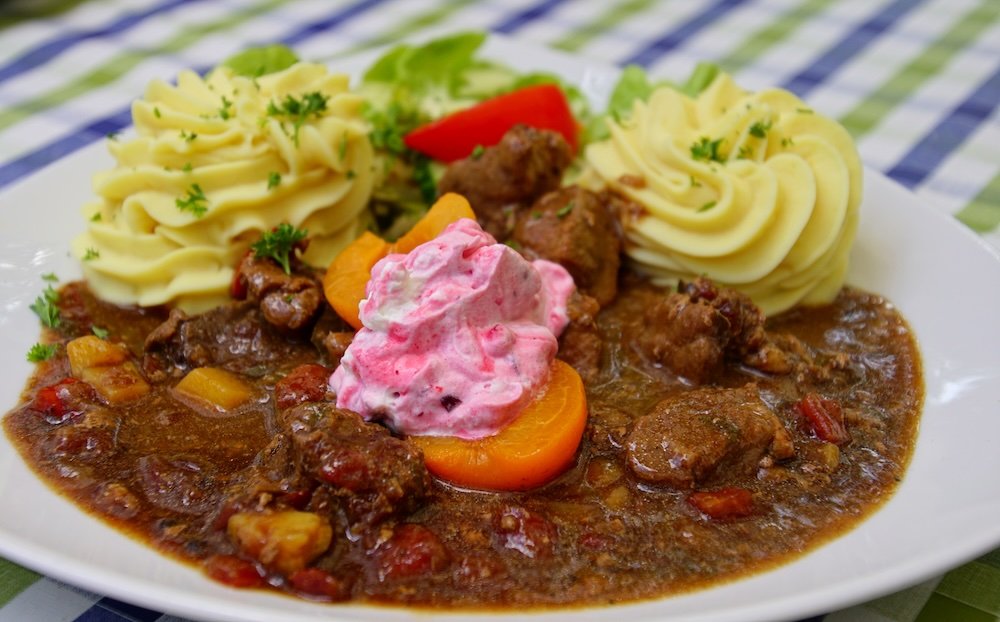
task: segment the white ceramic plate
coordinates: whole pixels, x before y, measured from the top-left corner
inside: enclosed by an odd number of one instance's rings
[[[861,225],[848,282],[882,294],[895,302],[909,320],[919,340],[925,364],[926,403],[917,446],[909,471],[894,497],[858,528],[781,568],[688,595],[616,607],[522,615],[548,622],[606,619],[609,615],[634,621],[668,618],[676,622],[782,620],[830,611],[919,582],[1000,544],[1000,323],[1000,257],[955,221],[930,209],[905,190],[868,169]],[[126,601],[193,618],[236,621],[427,620],[426,612],[356,606],[318,605],[278,595],[229,589],[207,579],[198,571],[163,557],[81,512],[34,477],[4,436],[0,441],[0,555],[54,577]],[[40,276],[53,270],[65,281],[80,274],[67,253],[70,238],[84,226],[77,209],[90,194],[90,176],[111,164],[103,145],[93,145],[51,166],[0,195],[0,385],[0,409],[14,406],[31,368],[23,356],[39,333],[37,320],[27,307],[44,286]],[[493,37],[485,52],[514,66],[554,71],[579,84],[597,104],[607,95],[617,71],[520,42]],[[332,64],[338,69],[355,72],[369,64],[371,54]],[[464,613],[448,619],[481,620],[485,617]],[[493,615],[511,620],[522,614],[505,613]]]

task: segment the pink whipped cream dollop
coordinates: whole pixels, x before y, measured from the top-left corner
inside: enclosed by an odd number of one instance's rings
[[[330,387],[337,395],[337,406],[358,412],[368,420],[383,420],[395,430],[411,435],[444,435],[472,439],[493,435],[509,423],[548,380],[549,370],[558,348],[557,338],[568,322],[566,306],[575,284],[563,266],[544,260],[528,261],[510,247],[499,243],[471,219],[462,219],[448,226],[441,235],[406,254],[390,254],[375,264],[360,309],[361,327],[330,379]]]

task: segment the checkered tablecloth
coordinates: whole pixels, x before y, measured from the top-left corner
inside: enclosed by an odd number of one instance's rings
[[[715,61],[749,89],[778,85],[796,92],[815,108],[841,121],[856,138],[864,162],[911,189],[928,203],[962,221],[1000,249],[1000,0],[458,0],[0,0],[0,191],[65,156],[129,124],[129,104],[152,78],[172,79],[183,68],[205,69],[246,46],[279,41],[295,49],[302,58],[320,60],[369,46],[390,43],[428,29],[487,29],[618,65],[637,63],[657,76],[681,78],[700,60]],[[1000,554],[999,550],[908,590],[819,618],[828,621],[1000,621]],[[0,559],[0,621],[166,621],[174,618],[75,589]]]

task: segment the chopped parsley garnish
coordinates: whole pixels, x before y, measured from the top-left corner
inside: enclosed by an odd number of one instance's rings
[[[35,363],[46,361],[54,356],[58,349],[58,344],[49,344],[35,343],[29,350],[25,358],[30,362]]]
[[[185,129],[180,132],[180,138],[189,143],[196,139],[198,135],[193,132],[188,133]]]
[[[703,212],[708,210],[716,206],[717,202],[715,201],[710,201],[701,206],[697,211],[698,213]]]
[[[794,145],[794,142],[792,138],[788,137],[784,137],[781,141],[781,146],[784,147],[788,147]]]
[[[119,132],[115,131],[113,131],[106,134],[106,138],[111,141],[116,141],[118,140]]]
[[[188,173],[192,172],[193,168],[192,164],[191,162],[187,162],[182,166],[181,170],[186,173]]]
[[[290,255],[295,246],[309,235],[306,230],[300,230],[287,223],[283,223],[269,232],[264,233],[258,241],[250,246],[257,258],[271,258],[281,265],[286,274],[290,274],[291,270],[290,263]]]
[[[228,120],[232,115],[232,103],[224,94],[221,98],[222,106],[219,110],[219,116],[224,120]]]
[[[91,330],[94,335],[103,340],[107,339],[109,332],[108,330],[98,326],[92,324]]]
[[[102,220],[102,214],[99,212],[95,212],[90,218],[91,223],[92,222],[98,222]]]
[[[744,145],[739,148],[738,155],[738,159],[750,159],[753,154],[753,149],[746,145]]]
[[[475,160],[479,159],[483,154],[485,150],[482,144],[477,144],[473,149],[470,155],[471,158]]]
[[[815,112],[811,109],[807,108],[796,108],[796,112],[803,114],[812,114]]]
[[[503,243],[512,249],[516,251],[520,251],[521,247],[519,243],[515,240],[507,240]]]
[[[719,148],[723,139],[710,140],[708,137],[702,137],[699,141],[691,145],[690,150],[692,158],[696,160],[723,162],[719,152]]]
[[[293,124],[294,130],[292,135],[294,144],[298,147],[298,137],[301,126],[311,117],[319,117],[322,112],[326,111],[329,97],[319,92],[316,91],[304,94],[300,99],[288,94],[280,103],[270,102],[267,108],[267,115],[273,117],[282,117]]]
[[[153,113],[154,115],[157,119],[161,118],[161,113],[159,108],[158,107],[154,107],[153,109]]]
[[[772,123],[769,119],[769,121],[758,121],[752,124],[748,132],[753,136],[759,138],[765,138],[767,132],[771,129]]]
[[[346,177],[349,181],[350,180],[354,179],[356,176],[355,170],[351,169],[346,172]]]
[[[270,190],[280,185],[281,181],[281,177],[280,173],[272,171],[268,175],[267,185],[267,189]]]
[[[50,328],[55,328],[59,326],[61,321],[59,311],[57,304],[59,300],[59,293],[50,285],[48,285],[29,308],[36,314],[44,325]]]
[[[53,273],[52,272],[41,275],[42,280],[51,283],[55,283],[59,281],[58,277]]]
[[[566,205],[561,208],[556,212],[556,216],[561,219],[564,218],[574,209],[575,205],[573,201],[569,201]]]
[[[697,187],[701,187],[702,184],[692,175],[690,176],[689,177],[690,181],[690,185],[692,188]]]
[[[83,261],[89,261],[100,258],[100,253],[92,247],[88,247],[85,252],[82,258]]]
[[[363,114],[372,127],[369,137],[374,148],[386,150],[396,155],[402,155],[407,149],[403,138],[404,134],[404,127],[415,125],[401,106],[393,101],[383,112],[369,105],[364,108]]]
[[[194,183],[189,188],[185,197],[176,199],[175,202],[176,207],[181,211],[191,212],[195,217],[200,218],[207,212],[207,198],[198,183]]]

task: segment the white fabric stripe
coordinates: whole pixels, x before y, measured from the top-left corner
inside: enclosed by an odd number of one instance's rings
[[[855,1],[851,2],[834,2],[814,18],[806,22],[788,37],[761,55],[755,62],[740,73],[741,83],[749,89],[756,90],[778,85],[812,65],[860,24],[866,21],[882,10],[887,2],[879,3]]]
[[[143,21],[131,28],[112,36],[84,41],[51,61],[17,76],[0,85],[0,106],[29,101],[100,67],[109,59],[129,49],[150,49],[162,44],[184,30],[205,22],[220,19],[232,12],[234,7],[230,2],[214,2],[210,3],[196,3]]]
[[[895,37],[884,37],[877,40],[827,81],[813,90],[809,97],[810,103],[823,112],[836,118],[847,113],[890,79],[913,59],[925,51],[933,41],[952,28],[971,9],[980,4],[977,0],[935,0],[906,16],[894,25],[894,29],[898,34],[919,32],[919,36]],[[945,112],[948,108],[935,105],[934,112]],[[904,104],[913,104],[917,101],[911,96]]]
[[[998,173],[998,163],[1000,163],[1000,108],[996,108],[977,132],[970,136],[969,140],[949,155],[917,190],[917,194],[951,214],[957,213],[980,192]]]
[[[123,14],[132,10],[146,8],[149,4],[149,0],[108,0],[96,3],[83,3],[72,8],[65,13],[41,20],[31,20],[5,30],[3,36],[3,61],[7,62],[29,50],[54,39],[61,38],[69,31],[90,30],[108,26]]]
[[[33,621],[56,622],[71,622],[88,609],[98,600],[97,596],[85,593],[44,577],[30,586],[15,597],[0,609],[0,622],[22,622]]]
[[[909,99],[887,115],[873,131],[859,141],[858,146],[864,161],[875,168],[886,170],[894,165],[929,131],[947,114],[979,87],[981,83],[995,71],[995,63],[983,62],[981,55],[973,51],[964,50],[954,56],[942,70],[918,88]],[[982,34],[983,39],[1000,36],[1000,23]]]

